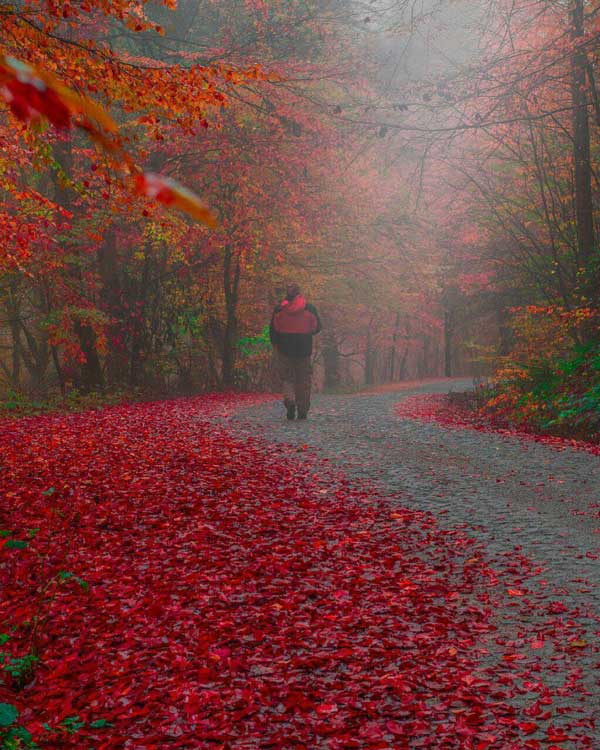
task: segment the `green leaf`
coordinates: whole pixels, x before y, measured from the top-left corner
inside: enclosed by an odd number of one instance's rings
[[[0,703],[0,727],[8,727],[16,721],[19,715],[19,713],[17,709],[14,705],[5,703]]]
[[[66,733],[71,734],[76,734],[79,730],[85,726],[85,722],[80,720],[80,716],[76,715],[75,716],[67,717],[62,721],[60,726],[64,729]]]
[[[4,549],[24,549],[29,546],[28,542],[22,540],[10,539],[4,545]]]
[[[13,533],[9,530],[2,530],[4,529],[0,530],[0,538],[5,538],[11,536],[11,533]]]
[[[10,635],[6,633],[0,633],[0,645],[3,645],[10,639]]]
[[[50,496],[56,492],[56,490],[54,487],[50,487],[50,488],[42,492],[42,495],[46,496]]]
[[[89,727],[93,729],[98,729],[112,727],[114,726],[114,724],[104,719],[100,719],[90,722]]]
[[[2,667],[13,679],[22,686],[32,676],[35,666],[40,659],[33,653],[29,653],[22,657],[12,658],[6,663]]]
[[[24,744],[19,744],[18,747],[33,748],[39,747],[32,742],[32,735],[25,727],[21,726],[17,726],[11,729],[11,734],[13,738],[20,740]]]
[[[59,579],[60,580],[64,581],[72,579],[85,591],[89,591],[89,586],[87,582],[73,573],[68,571],[60,571],[58,575]]]
[[[42,529],[39,528],[31,528],[33,529],[29,529],[27,533],[30,538],[34,538],[37,533]]]

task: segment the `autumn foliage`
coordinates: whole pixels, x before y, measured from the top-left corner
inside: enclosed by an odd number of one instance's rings
[[[287,279],[294,275],[320,305],[328,322],[324,349],[318,353],[323,381],[331,387],[436,370],[439,358],[439,323],[424,310],[434,290],[431,274],[398,263],[407,229],[399,219],[394,185],[381,177],[385,159],[381,149],[363,151],[363,132],[344,117],[356,92],[371,97],[369,49],[360,46],[335,12],[315,8],[308,14],[300,1],[287,6],[204,2],[172,8],[126,2],[79,5],[32,3],[3,13],[3,88],[7,109],[2,112],[3,250],[0,260],[6,353],[0,360],[8,402],[25,398],[46,399],[57,392],[133,390],[186,392],[218,386],[268,386],[268,348],[263,345],[264,327]],[[418,296],[406,290],[416,272],[423,284]]]

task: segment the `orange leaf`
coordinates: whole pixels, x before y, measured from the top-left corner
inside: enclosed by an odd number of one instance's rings
[[[217,219],[207,206],[203,203],[199,197],[189,190],[170,178],[153,173],[144,173],[136,176],[136,192],[156,200],[164,205],[176,207],[210,227],[215,229],[217,225]]]
[[[55,124],[62,124],[62,113],[60,123],[56,122],[56,112],[61,104],[72,114],[83,114],[94,120],[106,130],[112,133],[116,133],[118,129],[116,123],[101,106],[84,96],[70,89],[52,74],[47,71],[41,70],[10,56],[0,56],[0,80],[19,86],[23,89],[22,94],[31,100],[30,106],[37,114],[45,116]]]

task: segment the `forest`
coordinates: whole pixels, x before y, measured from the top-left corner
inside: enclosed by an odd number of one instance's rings
[[[70,111],[82,127],[69,127],[35,108],[19,109],[10,92],[11,66],[3,65],[2,157],[1,383],[7,407],[81,393],[193,393],[217,388],[272,389],[266,326],[287,279],[296,280],[321,307],[325,327],[315,358],[320,386],[333,390],[443,375],[496,376],[491,410],[586,435],[597,428],[599,350],[598,345],[597,155],[600,108],[597,86],[598,14],[594,3],[366,4],[358,2],[188,2],[176,4],[24,2],[2,6],[2,54],[50,75],[109,114],[134,163],[194,190],[215,214],[216,229],[163,206],[129,185],[133,174],[117,153],[102,147],[104,124],[90,134],[90,115]]]
[[[0,750],[596,750],[600,745],[600,248],[600,0],[0,0]]]

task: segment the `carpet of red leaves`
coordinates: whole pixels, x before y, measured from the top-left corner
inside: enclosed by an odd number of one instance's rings
[[[600,445],[578,440],[537,433],[524,427],[508,427],[506,423],[464,408],[451,401],[446,394],[418,394],[404,399],[397,405],[396,412],[400,417],[427,422],[434,422],[446,427],[498,433],[548,445],[557,450],[564,450],[568,448],[585,451],[594,455],[600,455]]]
[[[28,683],[18,691],[7,676],[0,686],[0,701],[18,705],[21,720],[42,747],[152,750],[160,748],[370,748],[427,748],[465,750],[561,750],[571,738],[583,749],[593,745],[582,721],[563,728],[552,723],[552,693],[534,674],[544,634],[524,636],[492,670],[479,664],[486,654],[485,639],[494,633],[493,612],[501,595],[528,608],[526,589],[508,587],[486,563],[483,551],[463,529],[439,529],[433,516],[401,508],[398,502],[352,483],[303,446],[281,446],[238,440],[219,418],[261,397],[217,395],[184,400],[116,407],[80,414],[0,422],[4,502],[0,510],[0,527],[29,546],[0,549],[0,631],[12,636],[5,647],[17,658],[35,649],[40,660]],[[518,690],[529,697],[526,712],[516,711],[509,700]],[[76,715],[82,724],[75,732],[69,720]]]

